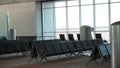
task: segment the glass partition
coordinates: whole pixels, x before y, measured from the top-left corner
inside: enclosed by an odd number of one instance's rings
[[[1,37],[4,38],[9,39],[10,38],[9,31],[9,13],[5,12],[0,12],[0,39]]]

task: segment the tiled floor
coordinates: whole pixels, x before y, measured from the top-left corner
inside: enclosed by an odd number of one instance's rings
[[[111,64],[106,62],[107,63],[105,63],[102,65],[99,64],[98,66],[95,62],[92,62],[88,65],[86,65],[87,61],[88,63],[89,57],[85,56],[80,56],[78,57],[66,58],[63,54],[59,60],[58,56],[54,56],[46,58],[48,59],[48,62],[44,61],[42,63],[38,63],[34,60],[33,60],[30,62],[28,62],[29,58],[28,56],[20,56],[22,55],[17,56],[14,54],[10,55],[1,55],[0,58],[0,68],[111,68]],[[101,60],[98,60],[98,63],[101,63]]]

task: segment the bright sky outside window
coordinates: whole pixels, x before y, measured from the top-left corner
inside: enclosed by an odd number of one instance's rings
[[[53,18],[53,9],[44,9],[43,11],[43,15],[44,27],[43,25],[44,29],[44,32],[53,32],[53,21],[54,23]]]
[[[79,0],[71,0],[73,1],[68,1],[68,6],[78,6],[79,4]]]
[[[95,0],[95,3],[108,3],[108,0]]]
[[[69,28],[75,29],[79,29],[79,7],[78,6],[76,7],[68,7],[68,18],[69,24]]]
[[[111,4],[111,22],[113,23],[117,21],[120,21],[120,12],[119,7],[120,9],[120,4],[118,3],[113,3],[115,4]]]
[[[81,6],[82,18],[82,25],[87,25],[93,27],[93,6],[92,5],[90,6]]]
[[[55,2],[55,7],[65,7],[66,5],[65,6],[65,1],[60,1],[62,2]]]
[[[53,8],[54,7],[53,4],[54,6],[53,2],[45,2],[41,5],[43,5],[43,8]]]
[[[111,0],[111,2],[120,2],[120,0]]]
[[[104,4],[102,5],[96,5],[96,27],[108,27],[109,26],[108,17],[108,4]]]
[[[64,8],[55,8],[55,12],[56,22],[56,28],[59,29],[66,29],[66,9]]]
[[[92,4],[93,4],[93,0],[81,0],[81,5]]]

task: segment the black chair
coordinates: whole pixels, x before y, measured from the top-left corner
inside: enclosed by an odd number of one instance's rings
[[[97,59],[101,58],[101,54],[100,56],[98,48],[99,47],[95,46],[92,51],[88,62],[85,64],[88,64],[92,62],[93,61],[98,65]]]
[[[40,58],[41,58],[40,63],[44,58],[47,62],[47,58],[46,58],[48,54],[48,52],[45,45],[44,44],[40,44],[36,43],[35,48],[36,46],[37,53]]]
[[[97,33],[96,35],[95,33],[96,39],[102,39],[103,41],[101,33]]]
[[[74,37],[73,34],[68,34],[68,37],[70,41],[74,41]]]
[[[53,46],[55,50],[56,54],[61,55],[59,54],[63,54],[63,51],[61,46],[60,43],[56,42],[58,43],[53,43]]]
[[[103,60],[102,63],[102,65],[105,61],[110,62],[110,55],[107,49],[105,44],[100,44],[98,47],[98,48],[100,52],[100,54]]]
[[[47,51],[47,56],[51,56],[56,54],[55,50],[52,43],[45,43],[44,46],[46,47]]]
[[[98,46],[99,44],[97,40],[95,39],[93,40],[92,41],[94,46]]]
[[[91,49],[93,49],[95,47],[92,40],[87,40],[87,42]]]
[[[80,34],[77,34],[77,39],[80,40]]]
[[[109,55],[111,55],[111,45],[109,44],[105,44],[108,51]]]
[[[103,44],[105,42],[101,39],[96,39],[98,43],[99,44]]]
[[[16,53],[23,52],[21,53],[25,52],[29,50],[29,46],[26,41],[18,40],[1,40],[0,43],[1,47],[0,45],[1,50],[1,54],[5,54],[12,53]],[[3,50],[4,48],[4,52]],[[3,52],[4,53],[2,53],[2,52]]]
[[[68,55],[71,51],[70,50],[66,44],[66,42],[61,42],[60,44],[62,48],[63,52],[66,56],[66,57],[70,57]]]
[[[87,50],[91,50],[90,46],[88,45],[87,41],[83,40],[85,41],[81,41],[82,45],[83,46],[85,51]]]
[[[74,45],[72,41],[67,41],[66,43],[68,47],[70,50],[70,58],[72,54],[76,56],[77,55],[73,52],[77,52],[77,50]]]
[[[81,43],[81,41],[74,41],[74,45],[77,50],[79,51],[83,51],[84,49]]]
[[[59,34],[60,38],[62,41],[66,41],[65,36],[64,34]]]
[[[84,49],[81,43],[81,41],[75,41],[73,42],[75,47],[78,52],[77,56],[78,55],[79,56],[82,52],[83,50],[84,52]]]

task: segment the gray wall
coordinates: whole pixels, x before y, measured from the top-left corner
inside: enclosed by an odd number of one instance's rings
[[[21,3],[13,4],[4,5],[0,5],[0,12],[9,12],[10,14],[10,18],[9,16],[10,20],[10,27],[16,29],[16,35],[19,36],[32,36],[36,35],[36,29],[35,14],[35,2],[29,2],[25,3]]]

